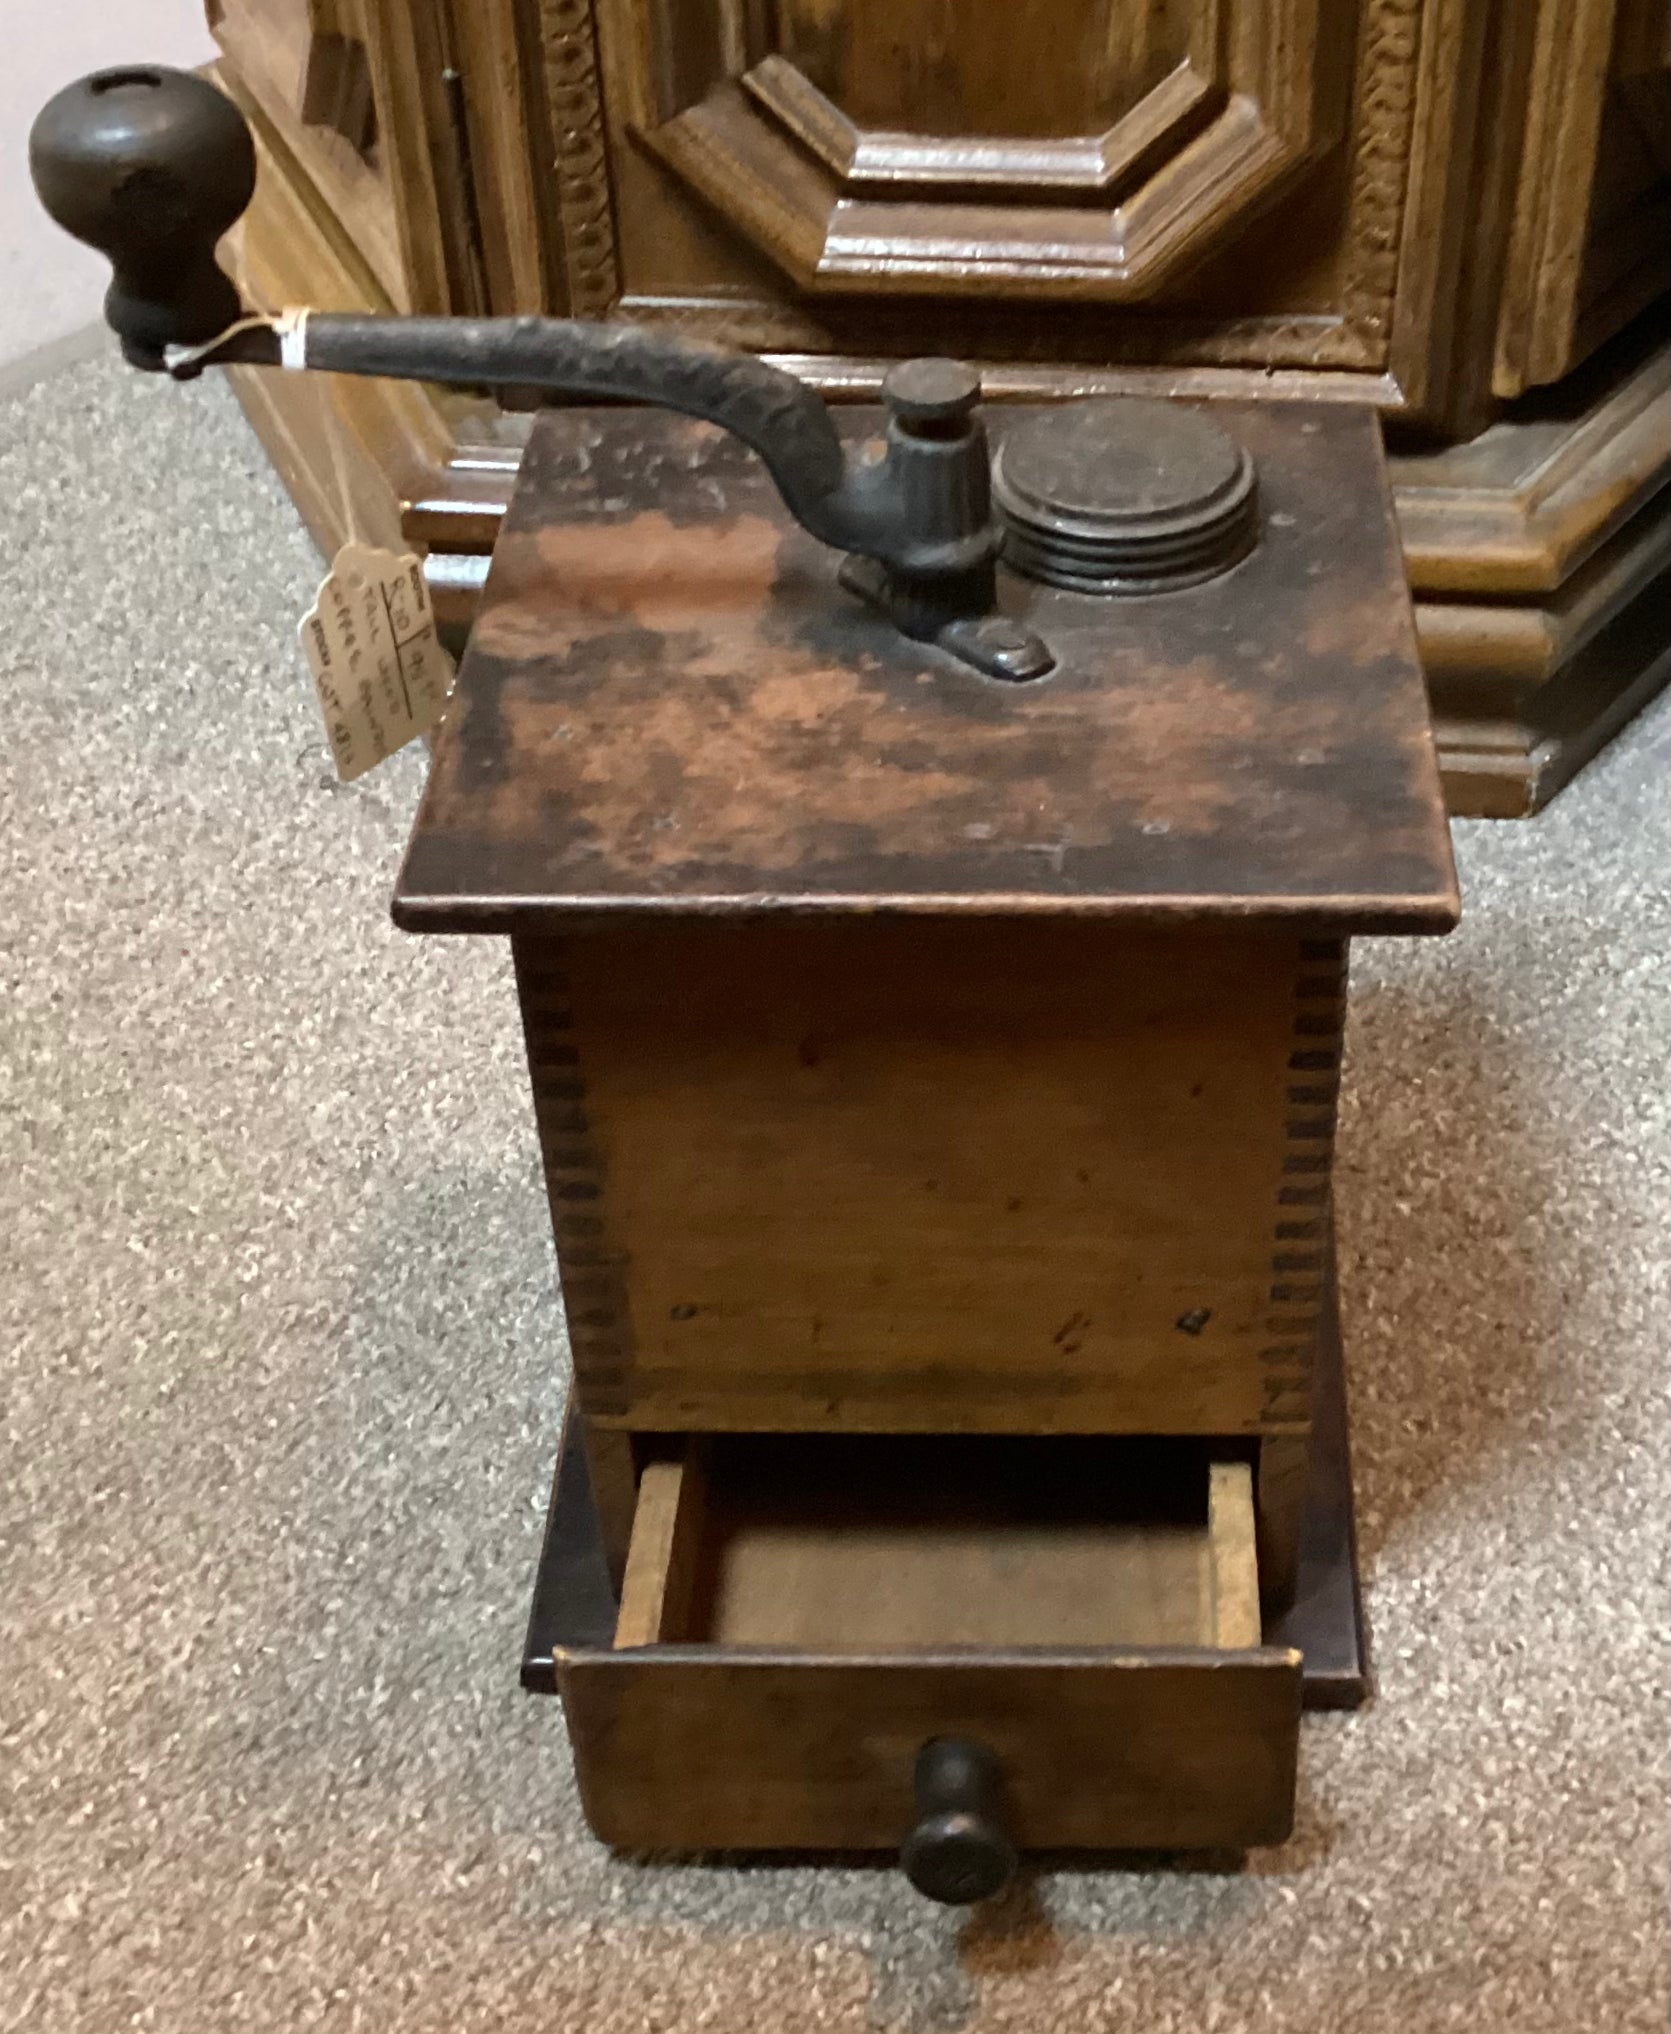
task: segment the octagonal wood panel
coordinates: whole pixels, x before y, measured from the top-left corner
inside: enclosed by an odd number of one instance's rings
[[[988,0],[791,0],[769,16],[739,0],[706,0],[642,15],[635,132],[680,179],[806,292],[1008,292],[1099,300],[1143,299],[1222,242],[1341,134],[1353,12],[1334,0],[1099,0],[1091,8],[1048,0],[995,9]]]

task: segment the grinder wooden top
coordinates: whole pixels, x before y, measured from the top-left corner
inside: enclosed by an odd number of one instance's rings
[[[1340,931],[1441,932],[1456,922],[1457,894],[1420,666],[1373,414],[1364,408],[1275,404],[1214,406],[1258,464],[1262,539],[1252,556],[1216,581],[1175,593],[1114,599],[1045,588],[1002,572],[1002,603],[1041,632],[1061,661],[1044,681],[1006,685],[903,638],[835,584],[839,559],[792,524],[755,457],[719,430],[659,411],[547,411],[537,419],[396,892],[395,920],[412,930],[488,931],[581,924],[611,915],[811,911],[1094,915],[1156,921],[1259,916]],[[875,411],[848,416],[849,432],[875,431]]]

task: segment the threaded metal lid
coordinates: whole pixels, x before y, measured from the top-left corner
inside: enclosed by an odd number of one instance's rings
[[[1005,526],[1004,557],[1019,572],[1051,584],[1092,593],[1142,593],[1176,589],[1215,576],[1247,554],[1257,537],[1257,491],[1254,464],[1243,447],[1199,412],[1174,403],[1113,397],[1072,403],[1033,415],[1006,433],[993,465],[993,496]]]

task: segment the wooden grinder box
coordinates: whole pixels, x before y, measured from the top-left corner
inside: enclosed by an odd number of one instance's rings
[[[1289,1829],[1301,1693],[1345,1701],[1361,1690],[1333,1321],[1329,1194],[1350,935],[1445,932],[1458,905],[1407,595],[1371,412],[1345,405],[1213,406],[1258,469],[1258,544],[1208,584],[1132,599],[1028,585],[1028,615],[1060,660],[1046,681],[1003,685],[900,635],[835,585],[836,559],[793,524],[753,457],[721,431],[659,412],[572,409],[539,416],[397,890],[395,918],[410,930],[511,935],[574,1362],[574,1392],[531,1634],[529,1680],[561,1690],[587,1815],[600,1836],[628,1847],[895,1847],[921,1833],[924,1746],[974,1745],[1005,1842],[1023,1846],[1248,1846]],[[992,415],[1000,442],[1026,409]]]

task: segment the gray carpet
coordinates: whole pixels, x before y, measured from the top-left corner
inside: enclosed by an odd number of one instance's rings
[[[0,2026],[36,2034],[118,2030],[644,2030],[1280,2034],[1628,2034],[1666,2024],[1667,1048],[1671,714],[1657,710],[1537,823],[1458,828],[1468,918],[1451,941],[1360,949],[1343,1154],[1343,1267],[1378,1700],[1361,1715],[1307,1721],[1297,1836],[1238,1872],[1064,1872],[1036,1878],[973,1919],[927,1906],[887,1870],[646,1866],[611,1860],[580,1824],[556,1705],[521,1695],[514,1672],[563,1392],[563,1345],[505,955],[494,944],[399,938],[385,904],[423,767],[413,752],[349,789],[335,785],[293,636],[320,568],[225,390],[160,388],[98,362],[0,406],[0,556],[5,557],[3,1326],[5,1467],[0,1483]]]

